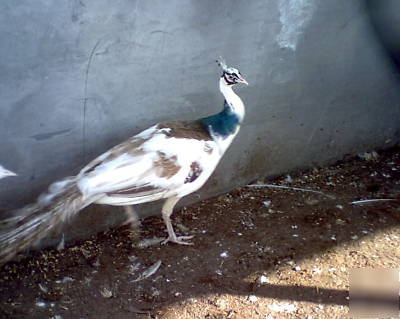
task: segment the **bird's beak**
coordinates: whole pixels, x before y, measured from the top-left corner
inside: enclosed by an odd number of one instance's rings
[[[240,78],[238,81],[238,83],[242,83],[248,85],[249,85],[247,81],[243,78]]]

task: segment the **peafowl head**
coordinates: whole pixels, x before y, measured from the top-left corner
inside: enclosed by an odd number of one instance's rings
[[[223,73],[221,77],[222,79],[223,77],[227,85],[232,86],[236,84],[241,83],[248,85],[248,83],[237,69],[232,67],[228,67],[223,59],[223,58],[220,57],[220,59],[216,61],[221,68],[223,69]]]

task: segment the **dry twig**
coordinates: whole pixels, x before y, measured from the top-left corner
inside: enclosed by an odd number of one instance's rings
[[[357,205],[367,203],[379,202],[388,201],[399,201],[399,199],[367,199],[363,200],[359,200],[350,202],[350,204]]]
[[[336,199],[335,196],[323,193],[323,192],[318,191],[310,189],[294,187],[285,186],[281,185],[267,184],[250,184],[250,185],[245,186],[250,188],[265,187],[272,188],[285,189],[297,191],[310,192],[318,194],[326,197],[332,199]]]

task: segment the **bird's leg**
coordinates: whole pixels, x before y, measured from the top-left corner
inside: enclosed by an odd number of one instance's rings
[[[134,209],[131,205],[127,206],[124,206],[125,216],[126,214],[127,218],[123,225],[127,225],[129,224],[132,229],[136,230],[136,229],[140,224],[139,218],[138,215]]]
[[[124,211],[127,218],[123,224],[124,225],[129,225],[130,227],[129,233],[131,238],[139,238],[139,229],[140,223],[138,215],[134,209],[131,205],[127,206],[124,206]]]
[[[193,243],[185,241],[190,239],[194,237],[192,236],[176,236],[175,232],[174,232],[170,217],[173,211],[174,206],[178,202],[179,198],[177,197],[172,197],[167,199],[162,208],[162,216],[167,228],[168,234],[168,238],[163,241],[163,245],[164,244],[168,242],[173,242],[177,244],[189,245],[193,245]]]

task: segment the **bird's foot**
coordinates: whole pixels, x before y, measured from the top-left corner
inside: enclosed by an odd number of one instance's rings
[[[193,245],[193,243],[189,241],[185,241],[191,239],[195,236],[192,235],[188,236],[178,236],[174,235],[176,236],[170,236],[163,241],[162,244],[167,244],[165,243],[172,242],[177,244],[186,245]]]

